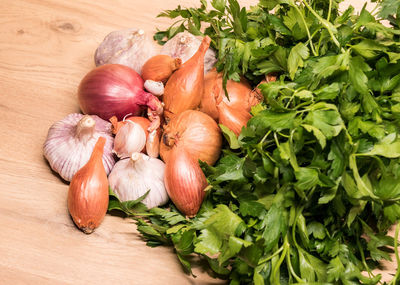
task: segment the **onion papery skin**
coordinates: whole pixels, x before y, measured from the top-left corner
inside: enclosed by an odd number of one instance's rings
[[[199,111],[191,110],[187,110],[172,119],[164,128],[164,132],[161,139],[160,150],[161,158],[166,162],[168,161],[171,151],[176,147],[181,147],[186,150],[191,157],[196,161],[200,160],[212,165],[216,162],[220,154],[222,143],[222,137],[220,128],[212,118],[206,114]]]
[[[112,116],[116,116],[121,121],[126,115],[130,114],[134,116],[139,116],[148,108],[161,112],[162,108],[161,104],[155,96],[143,90],[144,86],[144,81],[136,71],[126,66],[118,64],[107,64],[98,67],[89,72],[82,80],[79,86],[78,93],[78,97],[81,110],[87,114],[95,114],[108,121]]]
[[[204,190],[208,184],[205,176],[197,161],[192,158],[184,148],[175,147],[171,154],[170,158],[166,164],[164,181],[168,195],[180,212],[189,217],[194,217],[197,213],[205,197],[205,192]]]
[[[240,132],[241,132],[242,128],[246,126],[248,121],[251,117],[251,114],[247,111],[242,109],[238,110],[231,107],[222,102],[218,107],[220,116],[219,117],[219,124],[221,124],[227,127],[237,135],[235,136],[239,136]]]

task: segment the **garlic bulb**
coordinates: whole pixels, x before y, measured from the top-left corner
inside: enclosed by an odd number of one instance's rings
[[[164,185],[164,177],[165,165],[160,159],[153,158],[141,153],[135,153],[129,158],[121,160],[116,163],[108,178],[110,187],[117,195],[121,201],[135,200],[144,195],[147,191],[151,190],[142,202],[149,208],[157,207],[166,203],[169,198]]]
[[[179,33],[165,43],[161,50],[161,54],[169,55],[173,58],[180,58],[183,64],[192,57],[196,53],[200,46],[202,39],[197,37],[190,33],[186,31]],[[213,49],[209,48],[206,53],[204,59],[204,74],[211,70],[217,61],[216,53]]]
[[[125,158],[130,157],[133,153],[141,151],[145,146],[146,142],[146,135],[143,129],[140,125],[129,120],[126,120],[127,123],[123,125],[117,133],[114,140],[114,145],[113,152],[120,158]]]
[[[146,35],[144,31],[140,29],[127,29],[123,30],[114,31],[107,35],[97,49],[95,53],[95,62],[96,66],[107,64],[120,64],[125,65],[133,69],[138,73],[141,74],[142,67],[147,60],[158,53],[158,47],[151,38],[150,36]]]
[[[106,141],[102,158],[103,164],[107,174],[110,173],[115,161],[112,150],[114,140],[111,133],[111,124],[95,115],[84,115],[77,113],[72,113],[63,119],[57,122],[50,127],[44,146],[44,155],[53,170],[58,173],[65,181],[70,181],[76,172],[88,162],[94,147],[99,137],[105,137]]]

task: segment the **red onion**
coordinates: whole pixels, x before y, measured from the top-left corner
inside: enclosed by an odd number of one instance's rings
[[[144,81],[137,72],[130,68],[119,64],[107,64],[98,67],[89,72],[81,81],[78,92],[79,103],[82,111],[87,114],[94,114],[106,120],[115,115],[120,121],[128,114],[135,116],[140,115],[148,108],[161,115],[163,109],[160,101],[153,95],[143,90],[144,86]]]

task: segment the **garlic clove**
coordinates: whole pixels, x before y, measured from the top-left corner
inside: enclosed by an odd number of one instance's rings
[[[114,145],[113,152],[120,158],[125,158],[130,157],[133,153],[141,151],[145,146],[146,142],[146,135],[144,131],[140,125],[129,120],[126,120],[127,123],[122,126],[116,135],[114,141]]]
[[[103,135],[106,139],[103,156],[103,164],[108,175],[115,163],[115,159],[113,155],[112,150],[114,139],[111,133],[111,124],[95,115],[84,115],[77,113],[73,113],[52,125],[49,130],[43,149],[44,155],[53,170],[59,174],[64,180],[71,181],[72,177],[81,167],[87,163],[98,138]]]
[[[147,91],[156,96],[160,96],[164,94],[164,85],[162,82],[150,80],[146,80],[144,84],[144,87]]]

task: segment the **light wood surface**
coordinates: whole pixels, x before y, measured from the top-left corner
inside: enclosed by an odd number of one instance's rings
[[[66,201],[68,186],[49,167],[42,154],[42,146],[50,126],[70,113],[79,111],[76,95],[77,87],[82,77],[94,66],[93,55],[96,47],[110,31],[130,27],[140,27],[149,32],[154,32],[156,27],[166,27],[171,21],[155,17],[161,10],[174,8],[179,4],[186,6],[200,3],[195,0],[96,0],[0,0],[0,11],[0,164],[0,284],[216,284],[223,282],[208,276],[201,265],[195,267],[196,279],[185,275],[171,248],[161,247],[154,249],[147,247],[136,231],[135,226],[131,220],[107,215],[101,226],[92,235],[85,235],[76,228],[68,214]],[[240,1],[245,5],[255,4],[257,0]],[[353,5],[360,6],[359,2],[353,1]]]

